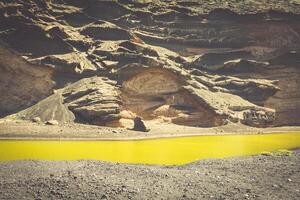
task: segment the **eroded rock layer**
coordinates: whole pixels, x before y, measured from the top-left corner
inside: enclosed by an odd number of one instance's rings
[[[16,0],[7,2],[0,1],[0,117],[31,119],[38,117],[44,121],[56,120],[62,123],[76,122],[110,126],[126,126],[121,119],[132,120],[138,115],[147,120],[162,119],[168,122],[184,125],[209,127],[218,126],[231,122],[261,127],[300,124],[300,92],[299,88],[300,64],[300,6],[298,1],[239,1],[235,0],[209,3],[205,1],[154,1],[122,0],[114,1],[92,0]]]

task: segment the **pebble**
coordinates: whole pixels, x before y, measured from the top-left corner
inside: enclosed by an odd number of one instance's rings
[[[32,122],[41,122],[41,118],[39,117],[34,117],[32,120]]]
[[[45,123],[47,125],[58,125],[59,124],[57,120],[50,120]]]

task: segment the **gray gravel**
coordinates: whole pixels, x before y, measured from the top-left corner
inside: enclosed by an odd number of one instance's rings
[[[167,166],[119,164],[97,161],[31,161],[33,160],[4,162],[0,163],[0,199],[116,199],[261,199],[265,200],[288,199],[300,199],[300,152],[294,152],[292,156],[261,156],[208,160],[204,160],[182,166]]]

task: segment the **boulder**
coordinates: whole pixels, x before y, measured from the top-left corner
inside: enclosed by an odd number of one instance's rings
[[[149,129],[147,129],[141,117],[136,117],[134,120],[134,125],[133,130],[138,131],[147,132],[151,130]]]

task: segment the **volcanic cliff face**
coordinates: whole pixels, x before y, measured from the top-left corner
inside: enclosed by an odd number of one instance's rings
[[[91,0],[15,0],[7,2],[0,0],[0,117],[19,118],[30,120],[38,116],[44,121],[54,119],[65,123],[74,122],[111,126],[126,126],[126,122],[140,116],[147,120],[162,119],[168,122],[182,125],[207,127],[218,126],[231,122],[260,127],[300,124],[300,57],[299,53],[300,45],[300,5],[298,1],[239,1],[235,0],[220,2],[198,1],[145,1],[125,0],[113,1]]]

